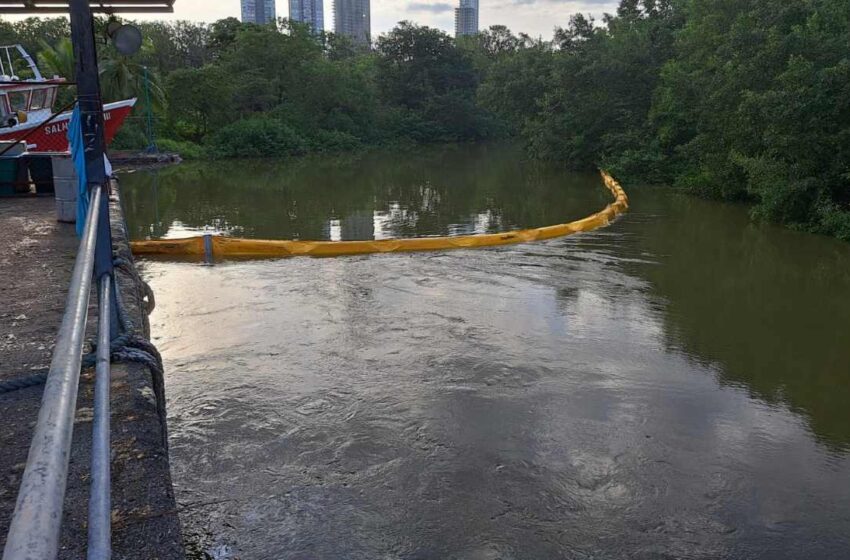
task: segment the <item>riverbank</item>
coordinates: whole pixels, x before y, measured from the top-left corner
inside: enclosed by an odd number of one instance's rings
[[[112,391],[112,445],[113,557],[124,559],[183,559],[179,522],[171,482],[167,447],[163,385],[143,365],[114,364]],[[0,260],[0,338],[3,360],[0,370],[0,381],[13,380],[48,370],[57,330],[62,316],[77,245],[73,225],[56,223],[53,198],[25,198],[0,200],[0,223],[8,250]],[[4,545],[41,400],[42,386],[38,386],[0,395],[0,418],[11,419],[0,423],[0,510],[0,548]],[[85,556],[92,412],[93,372],[87,369],[81,379],[66,497],[60,558],[77,559]],[[131,318],[146,338],[149,334],[142,298],[143,286],[131,270],[118,270],[116,280]],[[124,217],[117,197],[111,203],[114,250],[122,257],[132,260],[123,227]],[[88,330],[90,340],[97,329],[93,295]]]
[[[115,168],[142,168],[154,166],[160,166],[180,163],[183,159],[179,153],[171,152],[162,152],[150,153],[143,151],[112,151],[110,154],[110,161]]]

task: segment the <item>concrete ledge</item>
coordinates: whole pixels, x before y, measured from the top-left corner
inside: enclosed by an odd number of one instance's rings
[[[113,540],[114,558],[150,560],[180,559],[184,557],[177,509],[171,479],[167,445],[167,431],[164,380],[140,364],[113,364],[112,422],[113,468],[112,477],[113,499]],[[134,266],[116,269],[116,282],[130,319],[137,328],[137,334],[150,339],[148,312],[153,303],[146,300],[147,291]],[[115,182],[110,203],[114,253],[117,257],[133,263],[118,186]]]
[[[178,514],[171,481],[168,454],[163,380],[139,364],[113,364],[112,403],[112,446],[113,558],[125,560],[180,560],[184,558]],[[0,364],[0,379],[10,379],[46,369],[62,315],[77,243],[72,226],[56,223],[53,199],[3,200],[0,219],[12,251],[0,259],[0,279],[5,279],[0,289],[0,334],[4,359]],[[81,377],[67,487],[60,559],[85,559],[91,449],[93,370],[86,370]],[[3,547],[41,400],[42,386],[0,395],[0,516],[0,551]],[[116,281],[131,320],[139,328],[137,334],[148,337],[146,290],[133,266],[116,270]],[[117,255],[132,263],[117,187],[110,203],[114,248]],[[93,340],[96,330],[96,297],[93,293],[86,339]]]

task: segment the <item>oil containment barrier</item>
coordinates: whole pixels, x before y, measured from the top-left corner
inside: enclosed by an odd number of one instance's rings
[[[320,257],[346,256],[379,253],[425,251],[478,248],[533,242],[562,237],[582,232],[589,232],[609,225],[615,218],[628,210],[628,197],[618,182],[608,172],[600,171],[604,184],[614,197],[614,201],[601,211],[582,219],[568,223],[537,228],[511,231],[502,233],[420,238],[409,238],[363,241],[319,241],[242,239],[220,236],[201,236],[183,239],[140,241],[130,243],[133,253],[138,255],[185,256],[205,256],[209,260],[214,257],[252,258],[305,256]]]

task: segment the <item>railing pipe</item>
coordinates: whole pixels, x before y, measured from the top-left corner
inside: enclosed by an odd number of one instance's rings
[[[72,275],[66,308],[59,331],[31,445],[4,551],[3,560],[54,560],[58,554],[63,506],[79,384],[82,353],[91,287],[102,187],[97,185],[90,192],[90,202],[87,219]]]
[[[112,277],[108,274],[104,274],[99,281],[99,320],[94,405],[91,474],[91,486],[88,515],[88,560],[111,560],[111,547],[110,432],[110,401],[111,361],[110,334]]]

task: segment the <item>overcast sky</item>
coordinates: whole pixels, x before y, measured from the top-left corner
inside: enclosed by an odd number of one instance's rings
[[[570,15],[577,12],[589,13],[598,16],[605,12],[614,12],[619,1],[615,0],[480,0],[480,18],[482,27],[503,23],[516,32],[526,32],[533,36],[551,37],[553,28],[557,25],[565,25]],[[399,21],[406,19],[422,24],[433,26],[453,32],[453,10],[458,0],[372,0],[372,31],[375,35],[389,30]],[[168,19],[185,19],[209,22],[229,16],[239,17],[240,0],[176,0],[175,13]],[[325,27],[332,31],[332,0],[325,0]],[[276,0],[278,17],[288,17],[288,0]]]

